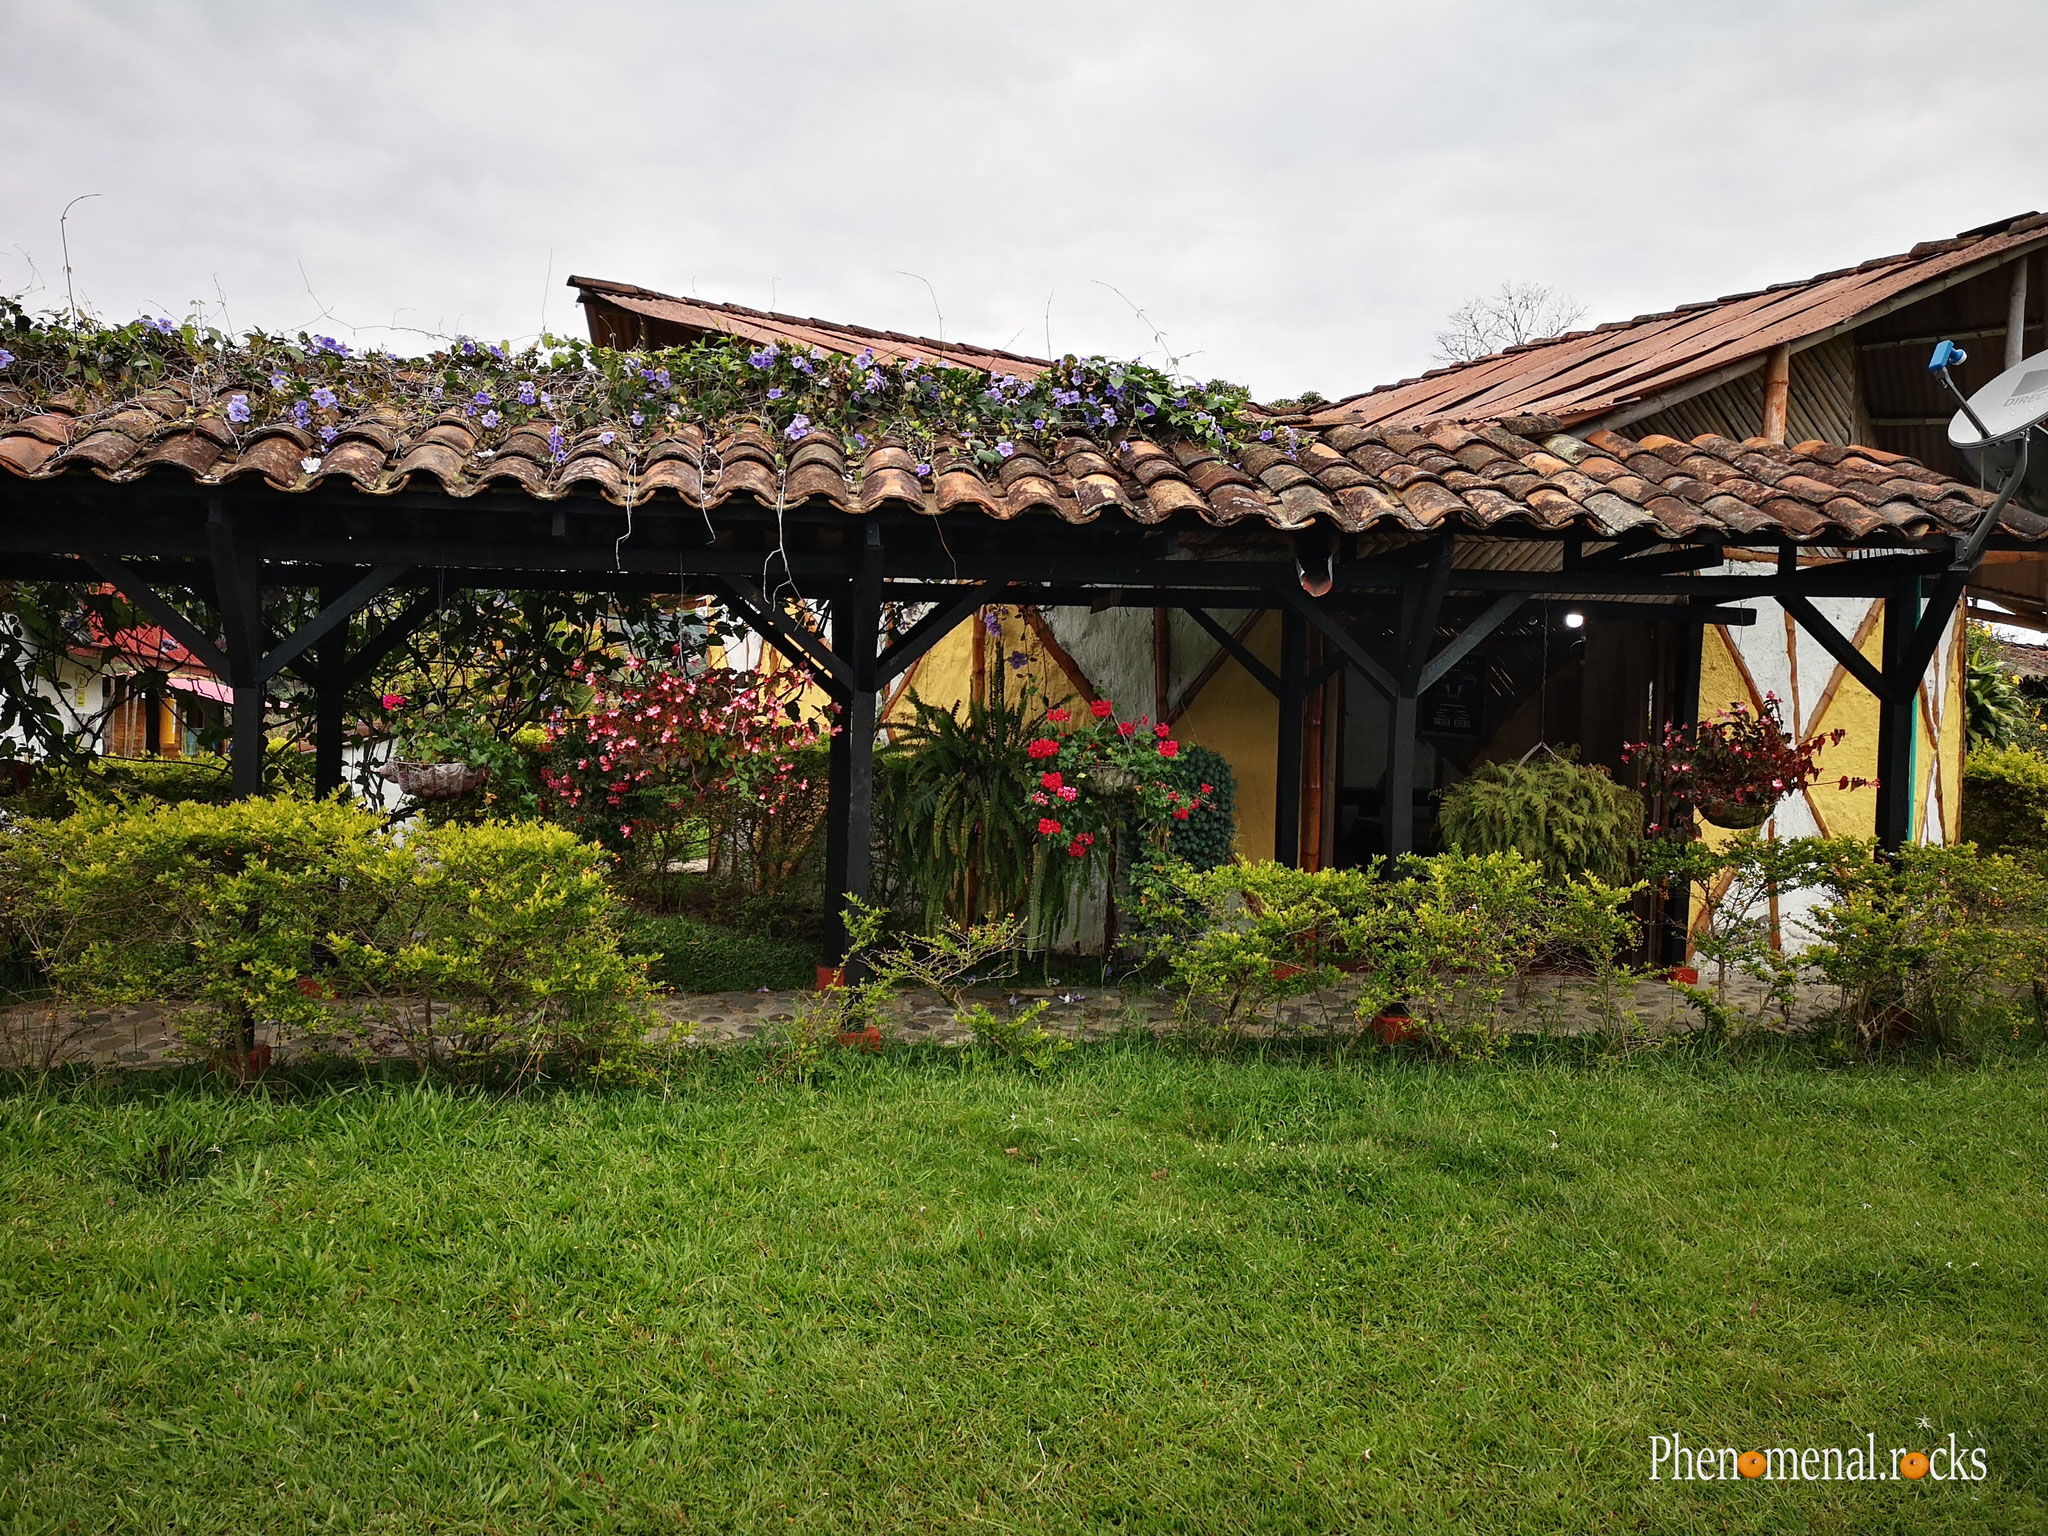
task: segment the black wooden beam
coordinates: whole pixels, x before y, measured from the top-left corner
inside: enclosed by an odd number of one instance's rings
[[[1188,605],[1183,609],[1200,627],[1256,681],[1267,691],[1277,698],[1283,693],[1283,681],[1226,628],[1204,609],[1198,606]]]
[[[377,596],[406,576],[409,567],[394,565],[375,567],[346,590],[328,600],[324,599],[316,616],[298,629],[263,656],[259,668],[259,677],[264,681],[274,676],[333,631],[344,629],[350,619]]]
[[[1009,584],[998,579],[980,583],[968,591],[956,595],[922,619],[883,653],[878,661],[878,678],[883,685],[916,663],[970,614],[1004,592]]]
[[[1883,672],[1861,653],[1841,631],[1804,596],[1786,595],[1779,600],[1800,626],[1825,649],[1858,682],[1875,696],[1883,697],[1887,684]]]
[[[144,574],[122,560],[108,556],[84,556],[87,564],[217,676],[226,679],[229,663],[219,646],[157,592]]]
[[[813,668],[828,691],[843,693],[855,686],[854,668],[847,660],[788,617],[746,577],[728,577],[723,583],[725,600],[749,627],[793,662]]]

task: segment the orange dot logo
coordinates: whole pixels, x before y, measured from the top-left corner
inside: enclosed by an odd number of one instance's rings
[[[1916,1480],[1926,1476],[1930,1468],[1929,1458],[1924,1454],[1911,1451],[1900,1458],[1899,1469],[1902,1476],[1908,1479]]]
[[[1737,1470],[1742,1477],[1752,1479],[1761,1477],[1766,1469],[1766,1459],[1763,1454],[1757,1451],[1750,1451],[1739,1456],[1737,1460]]]

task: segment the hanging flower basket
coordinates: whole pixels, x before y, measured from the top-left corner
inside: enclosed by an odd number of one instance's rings
[[[1752,830],[1767,821],[1776,808],[1777,801],[1745,801],[1722,797],[1702,798],[1698,805],[1698,810],[1703,819],[1715,826],[1727,830]]]
[[[406,795],[421,801],[442,801],[455,799],[480,787],[489,777],[489,768],[461,763],[421,763],[396,761],[381,767],[379,776],[394,784]]]

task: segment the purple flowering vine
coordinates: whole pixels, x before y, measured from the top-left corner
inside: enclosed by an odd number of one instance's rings
[[[229,421],[238,424],[247,423],[251,418],[251,409],[246,395],[238,393],[230,397],[225,414]],[[12,361],[11,355],[0,353],[0,357],[8,362]]]

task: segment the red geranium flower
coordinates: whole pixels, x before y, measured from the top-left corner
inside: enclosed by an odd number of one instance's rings
[[[1128,738],[1134,735],[1136,727],[1134,723],[1129,721],[1119,722],[1117,729],[1120,736]]]
[[[1084,856],[1087,850],[1087,845],[1077,839],[1068,845],[1067,850],[1070,856],[1078,858]]]
[[[1109,717],[1114,711],[1113,701],[1102,699],[1092,702],[1090,708],[1094,718],[1101,719]]]
[[[1048,719],[1053,722],[1064,723],[1070,719],[1070,711],[1064,707],[1048,710]]]
[[[1162,722],[1153,727],[1153,734],[1157,737],[1163,739],[1170,735],[1170,726],[1164,722]]]
[[[1041,818],[1038,824],[1038,831],[1040,835],[1051,836],[1060,834],[1062,830],[1061,822],[1051,818]]]
[[[1163,739],[1159,741],[1157,750],[1160,756],[1171,759],[1177,757],[1178,749],[1178,742],[1170,739]]]
[[[1040,782],[1043,788],[1049,790],[1056,790],[1061,788],[1063,782],[1062,775],[1055,770],[1042,774]]]
[[[1027,749],[1028,756],[1034,760],[1039,760],[1057,755],[1060,749],[1058,741],[1047,738],[1038,738],[1029,743]]]

